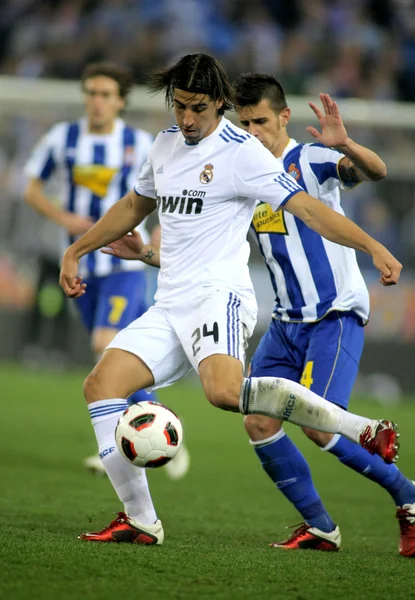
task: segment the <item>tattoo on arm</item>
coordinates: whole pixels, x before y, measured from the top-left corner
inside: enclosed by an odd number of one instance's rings
[[[339,165],[339,174],[342,182],[346,183],[347,182],[358,182],[362,181],[362,177],[360,176],[353,163],[350,159],[346,160],[348,161],[342,160]]]
[[[140,257],[142,261],[151,266],[160,268],[160,256],[158,247],[153,245],[148,245],[143,247],[141,253]]]

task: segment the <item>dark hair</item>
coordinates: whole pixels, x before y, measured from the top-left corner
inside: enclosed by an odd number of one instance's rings
[[[222,64],[214,57],[201,53],[186,55],[172,66],[167,68],[153,71],[150,75],[149,86],[151,91],[156,92],[165,90],[165,97],[167,105],[171,107],[174,101],[174,89],[176,88],[197,94],[202,93],[210,96],[214,101],[222,99],[224,105],[217,111],[220,116],[227,110],[233,109],[235,105],[235,94]]]
[[[119,89],[119,96],[124,99],[127,97],[133,85],[133,76],[129,69],[110,62],[98,62],[87,65],[84,69],[81,77],[82,87],[83,89],[86,80],[98,76],[105,76],[117,82]]]
[[[260,102],[265,99],[269,100],[271,107],[277,114],[287,107],[286,97],[283,89],[280,83],[272,75],[257,73],[242,73],[236,80],[233,85],[236,97],[236,105],[241,107],[257,105]]]

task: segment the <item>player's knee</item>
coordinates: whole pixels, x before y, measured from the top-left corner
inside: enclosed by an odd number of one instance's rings
[[[103,382],[99,370],[95,367],[93,371],[88,375],[84,381],[83,388],[84,396],[88,404],[89,403],[104,399],[106,398]]]
[[[281,429],[282,425],[281,421],[260,415],[252,414],[254,415],[248,415],[244,417],[244,426],[251,440],[255,441],[268,438],[273,436]]]
[[[303,431],[308,438],[315,443],[320,447],[324,447],[331,441],[335,434],[330,433],[322,432],[307,428],[303,427]]]
[[[214,406],[223,410],[232,411],[236,412],[239,411],[239,389],[237,390],[232,386],[216,386],[208,391],[206,395],[210,403]]]

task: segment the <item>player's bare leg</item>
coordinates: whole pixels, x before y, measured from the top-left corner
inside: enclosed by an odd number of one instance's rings
[[[117,518],[101,531],[85,533],[78,537],[83,540],[101,542],[123,542],[143,544],[162,544],[164,537],[162,525],[157,518],[148,487],[145,470],[129,464],[120,454],[115,444],[114,433],[117,421],[127,407],[127,398],[136,390],[153,386],[154,379],[150,370],[136,355],[117,349],[108,349],[86,379],[84,385],[84,392],[98,443],[99,453],[108,476],[120,500],[124,505],[125,512],[119,513]]]
[[[97,364],[104,353],[106,347],[114,338],[118,331],[117,329],[106,327],[98,327],[93,330],[91,337],[91,348],[95,358]],[[99,476],[106,476],[106,470],[98,453],[96,453],[86,457],[83,461],[83,466],[94,475]]]
[[[190,466],[190,454],[184,443],[177,455],[165,467],[166,475],[173,480],[178,480],[184,478],[188,471]],[[95,328],[92,334],[92,350],[96,358],[97,364],[102,356],[106,348],[114,338],[118,331],[117,329],[106,327]],[[83,461],[84,467],[94,475],[102,477],[106,475],[106,471],[98,452],[87,457]]]
[[[274,436],[282,429],[283,421],[279,419],[275,419],[255,414],[245,416],[244,421],[244,426],[252,443],[265,441],[265,440]],[[328,434],[320,432],[315,432],[319,434],[332,436],[332,434]]]
[[[215,354],[205,359],[199,364],[199,374],[207,398],[215,407],[244,414],[257,414],[288,421],[301,426],[331,433],[340,433],[352,441],[359,443],[371,453],[380,455],[386,463],[390,463],[396,461],[398,448],[398,436],[395,425],[389,421],[368,419],[345,411],[295,382],[281,378],[263,377],[247,379],[243,378],[241,361],[228,355]]]
[[[199,375],[206,396],[210,403],[216,407],[225,410],[235,412],[239,412],[239,395],[241,387],[243,383],[243,367],[241,362],[234,357],[222,354],[215,354],[204,359],[199,365]]]

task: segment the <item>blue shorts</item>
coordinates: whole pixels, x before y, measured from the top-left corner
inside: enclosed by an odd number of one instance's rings
[[[289,323],[274,319],[261,340],[251,362],[251,376],[258,377],[264,376],[281,377],[298,382],[319,395],[347,410],[352,388],[357,375],[364,342],[364,328],[359,317],[353,312],[332,311],[320,321],[313,323]]]
[[[86,293],[76,301],[83,323],[90,333],[98,327],[108,327],[118,330],[123,329],[147,310],[146,291],[146,276],[144,271],[121,271],[102,277],[91,277],[84,280],[87,285]]]

